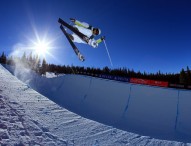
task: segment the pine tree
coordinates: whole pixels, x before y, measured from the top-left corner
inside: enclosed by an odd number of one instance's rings
[[[6,64],[6,59],[7,61],[5,53],[3,52],[0,58],[0,63],[5,64]]]
[[[42,64],[41,71],[40,72],[42,76],[44,73],[44,76],[47,70],[47,66],[48,66],[45,59],[43,59]]]
[[[37,72],[38,74],[41,64],[39,63],[41,63],[40,59],[38,55],[34,56],[34,58],[32,60],[32,64],[33,70]]]
[[[109,75],[110,74],[110,70],[107,66],[103,68],[103,74]]]
[[[9,57],[7,60],[7,64],[10,65],[15,65],[13,60],[13,56]]]
[[[22,57],[21,60],[22,62],[26,63],[27,62],[26,53],[24,52]]]
[[[32,52],[31,52],[27,60],[29,61],[27,61],[28,63],[29,68],[32,68],[33,59],[32,54]]]
[[[187,85],[191,85],[191,72],[188,66],[187,67],[187,76],[186,81],[187,79]]]
[[[0,63],[3,63],[3,58],[2,60],[3,52],[0,58]]]
[[[186,84],[186,74],[183,68],[180,73],[179,80],[180,84]]]

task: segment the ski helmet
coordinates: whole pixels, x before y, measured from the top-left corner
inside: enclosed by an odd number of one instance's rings
[[[92,29],[96,31],[96,35],[100,35],[101,34],[101,30],[98,28],[94,28]]]

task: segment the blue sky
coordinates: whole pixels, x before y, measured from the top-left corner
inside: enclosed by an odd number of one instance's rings
[[[191,15],[191,1],[187,0],[123,0],[112,0],[114,1],[102,0],[91,1],[83,0],[0,0],[0,17],[1,21],[0,26],[0,52],[4,51],[7,54],[11,54],[16,48],[25,48],[20,51],[21,54],[31,46],[31,39],[34,43],[37,39],[37,38],[42,39],[44,38],[51,43],[52,48],[50,51],[51,55],[46,55],[47,62],[62,65],[76,65],[88,67],[101,67],[108,66],[112,68],[127,67],[136,71],[147,72],[155,72],[160,71],[165,73],[168,72],[175,73],[188,66],[191,68]],[[60,17],[68,22],[71,17],[88,23],[102,30],[102,35],[106,36],[106,41],[111,57],[113,63],[113,67],[111,67],[110,62],[105,49],[104,44],[100,44],[98,48],[95,49],[83,44],[76,44],[87,60],[84,63],[79,61],[60,29],[57,20]]]

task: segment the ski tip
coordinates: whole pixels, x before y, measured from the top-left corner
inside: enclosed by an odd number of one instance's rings
[[[85,58],[83,56],[78,59],[83,62],[85,61]]]
[[[61,23],[61,18],[60,19],[59,17],[58,22]]]
[[[63,26],[61,24],[60,26],[61,30],[65,30]]]

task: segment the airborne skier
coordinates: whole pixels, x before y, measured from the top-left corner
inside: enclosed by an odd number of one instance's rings
[[[102,37],[99,39],[95,40],[94,37],[101,34],[101,30],[98,28],[96,28],[92,26],[87,23],[83,22],[81,22],[73,18],[70,18],[71,22],[75,23],[74,24],[74,26],[73,27],[80,32],[85,35],[89,38],[89,41],[86,42],[79,37],[76,33],[70,34],[68,34],[70,38],[73,42],[82,43],[87,43],[94,48],[98,47],[98,44],[102,42],[105,38],[106,37]]]
[[[60,24],[60,28],[65,35],[72,47],[77,56],[78,56],[79,60],[84,61],[85,59],[83,55],[81,54],[79,50],[74,43],[75,42],[80,43],[84,43],[88,44],[93,47],[95,48],[99,46],[97,45],[103,41],[104,41],[105,37],[102,37],[96,40],[93,38],[101,33],[101,30],[97,28],[95,28],[88,24],[84,22],[81,22],[75,19],[71,18],[70,19],[74,24],[74,26],[70,25],[60,18],[59,17],[58,21],[61,25]],[[73,34],[70,34],[66,32],[66,28],[67,28],[73,32]]]

